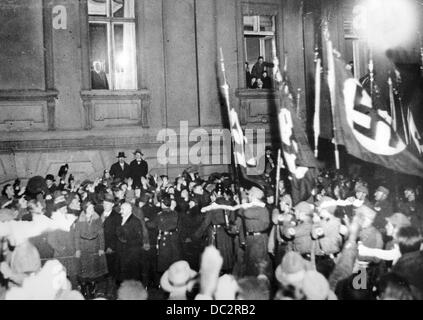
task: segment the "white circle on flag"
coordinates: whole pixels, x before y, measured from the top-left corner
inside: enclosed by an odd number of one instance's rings
[[[347,123],[352,131],[354,136],[363,148],[372,153],[387,156],[391,156],[399,153],[405,150],[406,146],[402,140],[398,137],[398,141],[395,146],[390,145],[391,138],[393,134],[396,134],[388,123],[380,116],[376,117],[377,120],[361,112],[354,110],[354,106],[356,99],[356,91],[359,84],[355,79],[351,78],[344,81],[344,89],[343,91]],[[375,137],[370,137],[358,131],[354,127],[354,123],[370,129],[372,125],[375,127]],[[370,96],[363,90],[363,95],[360,104],[371,109],[373,108]],[[378,123],[371,123],[375,121]]]

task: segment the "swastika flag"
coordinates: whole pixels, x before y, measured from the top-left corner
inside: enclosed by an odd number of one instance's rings
[[[367,162],[371,162],[402,173],[423,177],[423,162],[413,154],[407,150],[406,145],[393,128],[388,114],[376,109],[373,104],[371,98],[361,85],[353,76],[350,71],[346,69],[346,65],[341,58],[334,56],[335,80],[334,91],[334,113],[333,118],[335,122],[337,131],[336,133],[337,143],[345,146],[348,153]]]

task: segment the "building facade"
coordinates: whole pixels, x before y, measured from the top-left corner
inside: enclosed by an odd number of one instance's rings
[[[56,174],[61,164],[68,163],[74,176],[97,176],[114,162],[118,151],[125,151],[131,161],[132,150],[141,148],[153,172],[175,175],[188,165],[179,163],[166,165],[157,160],[157,151],[164,142],[158,139],[159,131],[167,127],[178,133],[178,142],[188,140],[191,130],[201,128],[211,134],[212,130],[225,127],[224,107],[219,91],[221,71],[219,63],[221,47],[224,56],[227,78],[231,88],[231,102],[238,111],[242,126],[250,128],[265,128],[267,144],[275,143],[278,135],[275,129],[274,117],[278,100],[274,89],[256,90],[247,88],[245,61],[250,63],[250,69],[259,55],[269,61],[274,53],[285,62],[296,97],[298,114],[308,129],[313,111],[314,61],[315,47],[322,37],[320,26],[323,14],[329,12],[333,14],[329,27],[336,46],[347,56],[352,56],[345,37],[344,5],[342,1],[247,0],[7,0],[0,3],[0,183],[19,177],[23,179],[36,175]],[[200,174],[227,170],[229,166],[209,163],[200,166]],[[183,132],[179,129],[181,120],[187,122],[189,129]],[[197,142],[189,141],[188,148]]]

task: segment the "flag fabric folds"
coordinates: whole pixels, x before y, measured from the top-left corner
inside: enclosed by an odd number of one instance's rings
[[[335,77],[333,86],[331,87],[333,100],[335,99],[333,119],[335,122],[337,130],[336,135],[337,143],[345,146],[348,153],[365,161],[377,164],[393,170],[407,174],[423,177],[423,162],[408,150],[406,145],[394,129],[392,125],[392,120],[386,112],[382,112],[375,107],[369,95],[347,69],[344,61],[332,52],[328,52],[328,59],[332,59],[332,65],[335,70],[329,70]]]
[[[412,113],[410,109],[408,109],[408,117],[407,115],[408,122],[409,134],[410,138],[413,142],[419,153],[421,155],[423,151],[422,139],[420,135],[414,120]]]
[[[246,147],[249,147],[248,142],[242,130],[237,112],[230,104],[229,89],[229,85],[227,81],[222,47],[220,49],[220,54],[221,58],[220,61],[223,80],[221,87],[224,99],[228,117],[231,135],[234,159],[234,169],[235,179],[238,179],[241,187],[248,189],[254,186],[264,190],[264,181],[258,177],[249,177],[246,171],[247,167],[252,159],[246,159]]]
[[[280,105],[278,119],[281,142],[281,148],[286,167],[290,171],[292,195],[294,204],[307,200],[315,184],[317,163],[316,159],[308,141],[305,131],[295,112],[295,106],[286,74],[283,77],[280,73],[277,60],[274,61],[275,69],[275,73],[274,78],[279,87]]]
[[[240,185],[246,189],[249,189],[254,186],[264,190],[266,182],[259,176],[251,176],[247,174],[247,167],[250,165],[255,165],[255,163],[251,163],[256,159],[247,159],[246,154],[248,154],[245,149],[249,147],[247,138],[245,136],[242,130],[236,110],[233,108],[229,110],[229,117],[230,127],[233,144],[233,153],[235,162],[235,166],[237,169]]]

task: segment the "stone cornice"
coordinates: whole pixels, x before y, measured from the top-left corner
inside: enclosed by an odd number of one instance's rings
[[[109,149],[131,147],[142,144],[152,147],[158,147],[164,143],[157,140],[157,134],[161,128],[145,130],[141,128],[111,128],[106,130],[82,130],[66,131],[44,132],[27,132],[5,133],[0,136],[0,153],[31,152],[35,152],[39,151],[46,152],[51,152],[57,150],[63,151],[68,150]],[[215,127],[202,127],[210,134]],[[168,128],[174,130],[179,137],[180,135],[178,127]],[[267,127],[266,129],[266,140],[271,138]],[[190,127],[188,131],[190,132],[197,127]],[[250,128],[261,128],[258,126],[247,126]]]
[[[110,90],[85,90],[81,91],[81,96],[83,99],[100,100],[109,99],[111,98],[121,100],[127,99],[142,98],[149,98],[150,94],[150,91],[146,89],[139,90],[114,90],[116,91]]]
[[[41,90],[0,90],[0,101],[31,101],[48,100],[53,98],[57,98],[59,93],[57,90],[45,90],[47,91]]]
[[[236,97],[244,99],[274,99],[279,98],[279,95],[277,90],[271,89],[244,89],[238,88],[235,93]]]

